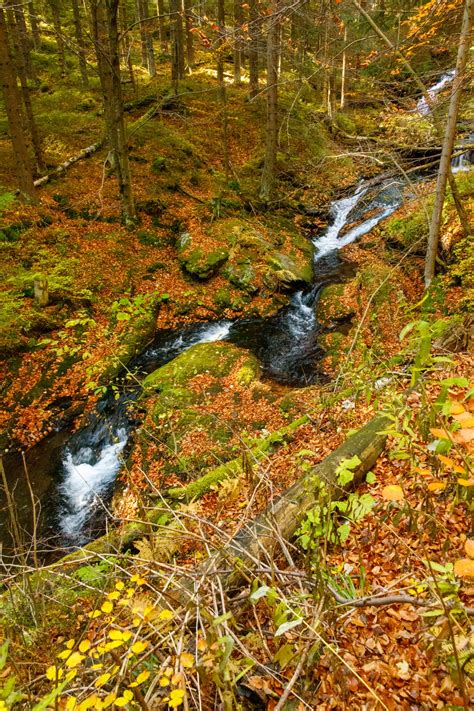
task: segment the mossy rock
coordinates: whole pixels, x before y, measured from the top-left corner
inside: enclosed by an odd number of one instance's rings
[[[302,283],[311,284],[313,274],[312,263],[299,261],[294,258],[286,254],[280,252],[276,252],[268,258],[268,266],[275,272],[275,276],[278,284],[285,288],[294,288]]]
[[[208,279],[217,273],[222,265],[228,260],[230,251],[227,247],[216,248],[207,251],[202,245],[196,244],[196,242],[189,233],[184,233],[178,241],[178,259],[183,269],[193,276],[203,280]]]
[[[247,352],[229,343],[207,343],[195,345],[171,361],[147,376],[143,382],[144,390],[157,390],[161,392],[170,388],[174,388],[178,386],[185,387],[188,382],[197,375],[205,373],[217,378],[229,375],[240,359],[245,358],[244,365],[251,369],[254,379],[258,378],[260,371],[258,360]]]
[[[324,287],[320,295],[317,307],[317,316],[319,321],[324,325],[330,326],[335,322],[340,322],[350,318],[354,315],[354,309],[344,302],[343,298],[346,288],[346,284],[338,283],[340,284],[334,284]]]
[[[256,273],[250,263],[244,263],[240,264],[230,264],[224,273],[224,275],[232,285],[248,293],[253,294],[258,291],[258,287],[255,283]]]

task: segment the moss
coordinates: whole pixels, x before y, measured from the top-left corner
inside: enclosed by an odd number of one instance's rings
[[[354,309],[346,304],[342,299],[345,291],[345,284],[333,284],[323,288],[318,301],[317,310],[317,314],[319,321],[325,325],[330,325],[335,321],[340,321],[351,317],[354,313]]]
[[[229,249],[223,247],[206,251],[203,246],[196,245],[189,233],[184,233],[181,237],[178,243],[178,258],[181,265],[189,274],[203,280],[207,279],[216,274],[229,257]]]
[[[231,461],[217,467],[208,472],[197,480],[182,488],[178,488],[168,489],[164,494],[167,498],[188,501],[199,498],[209,491],[213,485],[227,478],[240,475],[243,471],[243,456],[239,456]],[[305,415],[294,422],[275,432],[263,439],[255,440],[253,445],[245,457],[245,461],[249,457],[257,462],[273,450],[286,442],[298,428],[309,421],[309,417]]]
[[[148,375],[143,382],[143,390],[161,390],[179,386],[184,386],[196,375],[206,373],[216,377],[222,377],[228,375],[240,359],[245,355],[247,364],[254,369],[257,378],[259,370],[258,362],[255,357],[240,349],[228,343],[208,343],[196,345],[181,354],[177,358]]]

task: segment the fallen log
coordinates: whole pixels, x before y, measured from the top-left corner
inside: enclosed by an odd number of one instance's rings
[[[253,567],[265,567],[279,547],[284,549],[285,543],[292,538],[304,515],[317,505],[321,482],[325,484],[328,490],[338,497],[359,485],[382,452],[386,443],[386,436],[383,432],[391,421],[384,415],[379,415],[350,437],[339,447],[313,469],[302,477],[278,498],[270,503],[263,513],[244,525],[238,534],[231,539],[226,546],[212,555],[194,571],[192,577],[184,576],[176,581],[178,599],[183,604],[198,604],[201,593],[201,586],[206,586],[207,582],[216,578],[217,571],[232,569],[221,577],[221,585],[225,589],[232,587],[242,579],[251,576]],[[350,484],[344,487],[338,486],[336,473],[340,463],[355,456],[359,457],[360,463],[354,471],[354,478]]]
[[[88,157],[99,150],[103,144],[103,140],[91,145],[84,149],[78,154],[68,159],[63,163],[57,167],[50,173],[34,181],[34,186],[39,187],[47,183],[52,179],[64,173],[70,167],[79,161]]]

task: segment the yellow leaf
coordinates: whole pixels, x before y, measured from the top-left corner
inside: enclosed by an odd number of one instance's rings
[[[454,565],[454,574],[459,577],[464,578],[474,577],[474,560],[467,558],[457,560]]]
[[[192,654],[188,653],[185,652],[180,655],[180,661],[181,665],[185,668],[192,668],[194,665],[194,657]]]
[[[132,645],[131,650],[134,654],[139,654],[144,651],[147,647],[148,646],[148,642],[141,641],[137,641]]]
[[[467,487],[474,486],[474,479],[457,478],[457,482],[459,485]]]
[[[123,581],[117,581],[115,585],[115,588],[120,591],[124,589],[125,585]]]
[[[75,640],[73,639],[71,639],[67,641],[65,645],[66,648],[71,650],[74,646],[75,644]]]
[[[99,617],[103,613],[99,610],[95,610],[93,611],[88,613],[88,616],[92,619]]]
[[[444,482],[439,481],[436,481],[429,483],[427,487],[429,491],[435,492],[444,490],[446,487],[446,483]]]
[[[449,407],[450,415],[457,415],[464,412],[466,410],[465,409],[461,403],[454,401],[449,402]]]
[[[115,600],[120,598],[120,592],[117,590],[115,590],[107,594],[107,598],[110,600]]]
[[[201,638],[199,638],[197,645],[197,649],[202,652],[203,650],[204,652],[207,648],[207,643],[205,639]]]
[[[444,455],[440,454],[439,456],[438,454],[438,459],[444,464],[450,468],[454,471],[458,473],[464,473],[464,468],[460,466],[452,459]]]
[[[469,428],[474,426],[474,416],[469,412],[464,412],[457,415],[456,415],[454,419],[462,425],[462,427]]]
[[[421,468],[417,466],[416,466],[412,469],[423,476],[430,476],[432,472],[431,471],[431,470]]]
[[[168,704],[172,708],[176,708],[183,703],[184,695],[184,691],[181,689],[175,689],[170,692],[170,696]]]
[[[182,677],[183,678],[181,673],[177,673],[173,675],[171,679],[171,684],[175,685],[175,686],[179,685],[182,681]]]
[[[133,694],[130,690],[125,690],[122,696],[115,699],[115,705],[121,707],[122,707],[128,704],[133,698]]]
[[[444,429],[436,428],[430,428],[430,433],[435,437],[439,439],[451,439],[451,434],[445,430]]]
[[[146,670],[142,672],[141,672],[135,680],[130,684],[131,688],[133,686],[137,686],[145,682],[150,676],[150,672]]]
[[[101,609],[103,612],[108,613],[112,612],[113,608],[113,603],[107,600],[102,604]]]
[[[132,634],[131,632],[127,630],[125,631],[114,629],[110,631],[109,631],[108,635],[110,639],[115,640],[120,640],[127,641],[131,638]]]
[[[81,653],[85,653],[86,652],[90,649],[91,645],[91,643],[89,640],[85,639],[81,641],[78,648]]]
[[[72,668],[76,667],[77,666],[85,659],[85,655],[83,655],[78,652],[72,652],[65,662],[67,667]]]
[[[402,487],[398,485],[388,485],[383,488],[382,493],[383,498],[389,501],[403,501],[405,499]]]
[[[469,558],[474,559],[474,539],[468,539],[465,541],[464,548],[465,546],[465,551]]]
[[[46,676],[50,681],[54,681],[59,680],[61,679],[64,673],[63,670],[54,665],[47,668],[46,672]]]
[[[102,708],[105,709],[110,707],[114,702],[116,698],[116,693],[112,692],[109,694],[103,699],[102,704]]]
[[[94,709],[98,708],[98,704],[99,698],[98,700],[97,694],[94,693],[81,702],[78,707],[78,711],[86,711],[89,709]]]
[[[117,694],[113,691],[105,697],[102,702],[102,708],[104,709],[108,709],[114,702],[117,697]]]
[[[94,684],[97,688],[99,688],[106,684],[109,679],[111,678],[111,674],[107,672],[100,675],[96,680]]]
[[[159,619],[163,621],[167,621],[173,619],[173,615],[174,616],[172,611],[167,609],[165,609],[161,611],[159,615]]]
[[[75,698],[70,696],[67,700],[66,705],[65,707],[66,711],[72,711],[77,708],[77,702]]]
[[[160,678],[159,683],[161,687],[167,687],[170,683],[170,681],[168,677],[164,676]]]
[[[114,641],[107,642],[104,646],[104,651],[110,651],[119,647],[123,645],[125,641],[121,640],[112,640]]]

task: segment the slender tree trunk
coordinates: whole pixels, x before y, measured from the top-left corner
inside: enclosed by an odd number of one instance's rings
[[[223,151],[224,155],[224,167],[226,179],[228,179],[230,170],[229,152],[228,129],[227,102],[227,97],[224,74],[224,54],[223,56],[225,37],[225,11],[224,0],[218,0],[217,5],[217,21],[219,37],[218,44],[217,78],[219,85],[219,92],[222,110]]]
[[[144,4],[144,0],[136,0],[136,17],[139,24],[140,41],[142,66],[147,68],[147,45],[146,40],[145,25],[143,21],[145,16]]]
[[[156,69],[153,44],[153,38],[149,22],[144,22],[146,54],[146,65],[150,77],[154,77],[156,74]],[[143,19],[147,19],[150,15],[149,8],[149,0],[142,0],[143,12]]]
[[[52,15],[54,31],[55,32],[59,64],[62,78],[66,78],[66,69],[65,46],[62,30],[61,21],[61,5],[60,7],[61,0],[49,0]]]
[[[89,84],[88,80],[86,56],[86,50],[82,28],[82,25],[78,0],[72,0],[72,4],[74,25],[76,42],[78,47],[79,63],[81,78],[83,88],[87,88]]]
[[[91,5],[92,22],[98,66],[104,102],[104,111],[106,122],[106,129],[110,161],[114,169],[118,184],[122,209],[122,218],[125,223],[129,223],[135,220],[136,216],[129,165],[127,141],[124,117],[120,72],[118,24],[117,20],[119,0],[92,0]]]
[[[177,84],[178,80],[183,79],[185,74],[183,36],[182,11],[182,0],[170,0],[171,26],[172,63],[172,78],[176,93],[177,89]]]
[[[233,53],[234,75],[234,85],[238,86],[241,82],[241,67],[242,61],[241,38],[241,29],[243,17],[241,0],[234,0],[234,48]]]
[[[258,44],[260,37],[260,29],[258,23],[259,17],[257,0],[249,0],[249,30],[250,40],[248,53],[249,61],[249,95],[250,99],[254,98],[259,93],[259,70],[258,61],[259,55],[258,48]]]
[[[278,56],[279,52],[278,45],[280,19],[278,15],[278,0],[272,0],[272,13],[268,21],[269,25],[267,36],[267,109],[265,158],[261,181],[260,198],[267,203],[271,200],[275,181],[278,128]]]
[[[465,0],[463,18],[456,65],[456,74],[453,80],[444,140],[438,174],[433,211],[431,219],[427,250],[425,262],[425,286],[429,286],[434,276],[439,240],[442,214],[447,184],[456,132],[456,126],[461,93],[461,88],[468,57],[469,47],[469,38],[472,26],[472,20],[474,0]]]
[[[35,201],[36,197],[33,182],[33,176],[28,149],[28,145],[24,130],[24,120],[21,97],[18,87],[9,47],[7,27],[4,11],[0,6],[0,77],[9,127],[13,148],[18,183],[21,196],[28,201]]]
[[[31,59],[32,36],[28,30],[25,18],[23,6],[19,4],[10,3],[16,7],[14,7],[15,13],[15,21],[19,44],[21,45],[22,59],[24,69],[27,79],[36,80],[36,74]]]
[[[342,111],[345,107],[345,93],[346,71],[346,54],[347,32],[347,27],[348,26],[344,25],[344,45],[342,57],[341,79],[340,100],[340,108]]]
[[[26,121],[24,128],[28,130],[29,137],[35,158],[38,173],[43,173],[46,168],[42,152],[41,143],[39,136],[31,102],[30,90],[28,85],[26,64],[27,66],[26,56],[28,49],[25,42],[21,26],[18,26],[18,8],[14,7],[10,0],[10,4],[7,7],[7,17],[12,41],[9,48],[13,50],[15,61],[15,70],[20,83]]]
[[[192,29],[193,25],[191,12],[192,8],[192,0],[184,0],[185,20],[186,49],[186,55],[187,63],[186,69],[188,74],[191,73],[194,66],[194,42]]]
[[[40,37],[39,26],[33,2],[33,0],[28,0],[28,14],[33,42],[33,46],[36,50],[40,45]]]
[[[168,49],[168,44],[166,31],[165,16],[164,18],[165,12],[164,0],[157,0],[157,13],[159,16],[159,32],[160,48],[162,53],[167,53]]]
[[[137,89],[131,54],[131,49],[129,37],[129,34],[125,31],[128,26],[127,8],[124,2],[120,7],[120,16],[123,29],[122,34],[122,45],[124,62],[128,69],[131,84],[135,95],[137,95]]]

